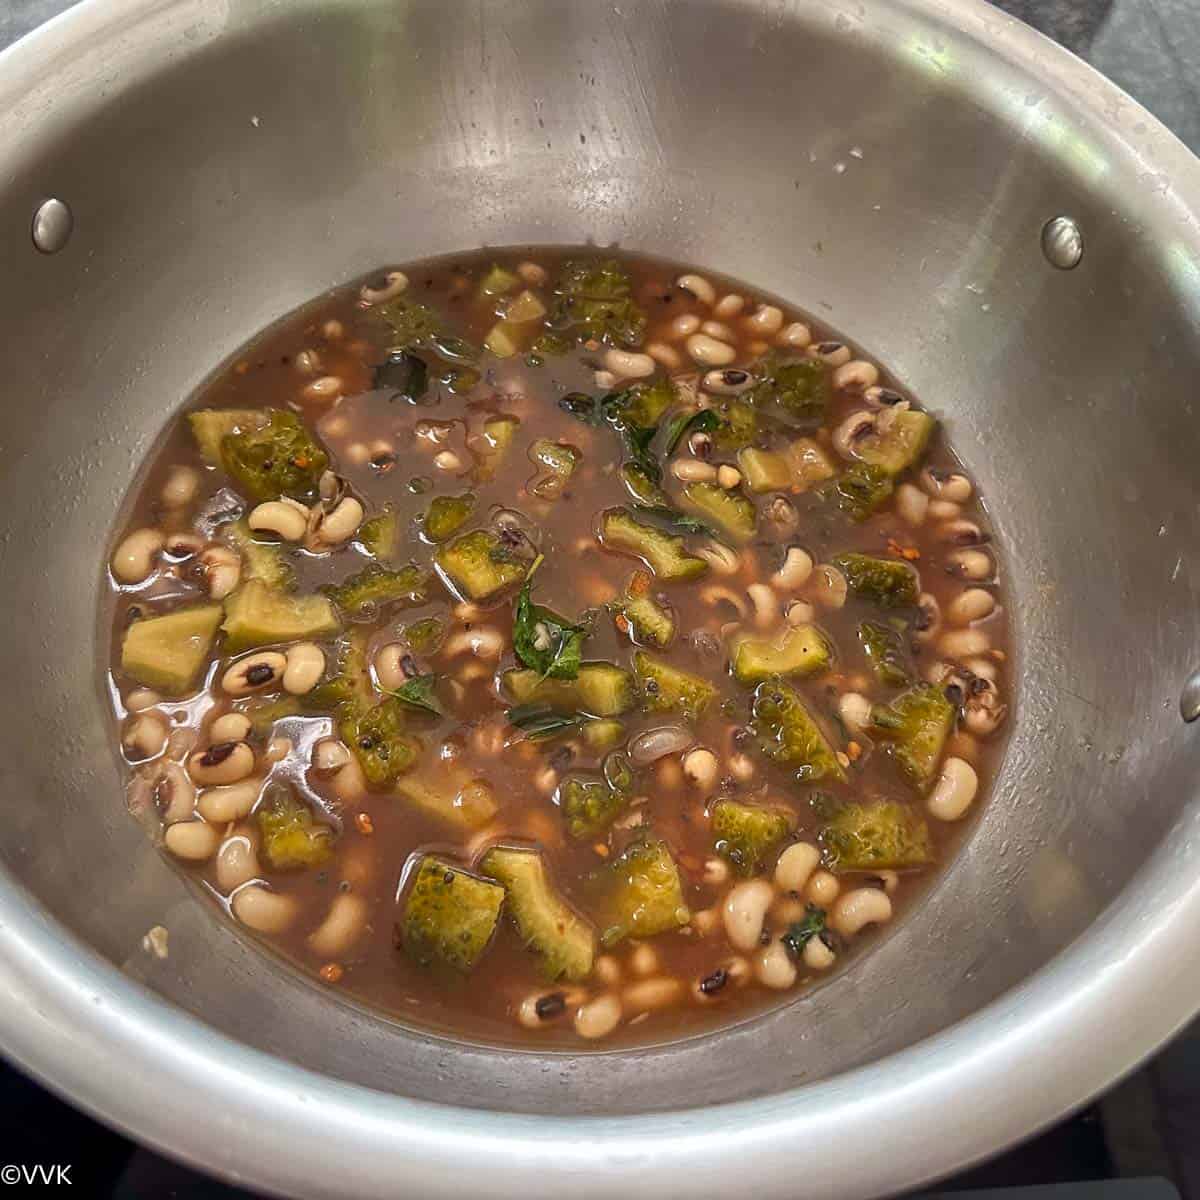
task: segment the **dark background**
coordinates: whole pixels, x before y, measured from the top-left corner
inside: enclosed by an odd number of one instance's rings
[[[1098,1197],[1102,1180],[1161,1178],[1172,1181],[1186,1200],[1200,1200],[1200,1022],[1103,1099],[1025,1145],[944,1183],[944,1191],[1083,1182],[1082,1194]],[[1200,0],[1000,0],[999,6],[1079,54],[1141,102],[1194,150],[1200,153]],[[250,1193],[219,1184],[143,1150],[72,1109],[0,1062],[0,1163],[70,1163],[74,1194],[124,1200],[230,1200]],[[0,0],[0,48],[69,7],[72,0]]]

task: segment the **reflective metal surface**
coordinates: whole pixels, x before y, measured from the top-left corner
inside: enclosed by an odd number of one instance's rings
[[[1200,167],[1162,127],[1087,68],[994,10],[967,0],[621,0],[496,0],[484,6],[438,0],[92,0],[0,57],[0,321],[5,347],[0,526],[8,617],[0,637],[10,696],[0,734],[0,779],[7,802],[0,848],[0,1044],[54,1087],[155,1146],[243,1182],[300,1196],[691,1196],[718,1193],[855,1197],[901,1189],[1002,1147],[1105,1086],[1179,1026],[1200,1003],[1198,740],[1179,717],[1179,690],[1200,642],[1197,373],[1200,368]],[[693,260],[789,297],[857,337],[942,417],[993,506],[1021,636],[1016,727],[1000,788],[966,849],[925,905],[847,974],[779,1012],[715,1037],[630,1053],[569,1057],[455,1045],[404,1030],[331,998],[249,944],[197,902],[123,812],[95,675],[100,556],[133,470],[176,405],[245,335],[326,286],[389,261],[483,243],[590,239]],[[37,254],[29,216],[48,194],[70,198],[76,230],[60,254]],[[1088,250],[1074,271],[1053,270],[1040,247],[1045,222],[1068,212],[1086,232]],[[162,962],[140,948],[154,924],[169,928],[171,955]]]

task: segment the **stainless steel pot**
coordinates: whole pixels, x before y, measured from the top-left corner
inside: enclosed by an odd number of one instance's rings
[[[0,57],[0,322],[5,350],[0,525],[7,616],[0,639],[9,697],[0,737],[5,812],[0,850],[0,1035],[5,1051],[62,1093],[145,1142],[233,1179],[299,1196],[695,1196],[721,1193],[855,1197],[905,1188],[1005,1146],[1104,1087],[1173,1032],[1200,1002],[1199,743],[1177,714],[1179,688],[1200,659],[1200,428],[1192,398],[1200,362],[1200,165],[1141,109],[1066,53],[975,0],[620,0],[494,0],[485,6],[435,0],[91,0]],[[246,942],[193,897],[123,812],[96,675],[101,552],[135,466],[177,404],[245,335],[326,286],[389,261],[473,244],[590,239],[658,251],[734,273],[808,306],[858,337],[940,413],[994,506],[1021,638],[1016,729],[1000,787],[967,848],[923,907],[852,971],[774,1014],[709,1038],[640,1051],[577,1057],[496,1051],[424,1037],[332,999]],[[48,195],[71,206],[75,232],[56,255],[34,251],[30,217]],[[1085,254],[1070,273],[1047,264],[1040,231],[1058,213],[1080,223]],[[142,934],[160,922],[171,931],[163,962],[141,949]]]

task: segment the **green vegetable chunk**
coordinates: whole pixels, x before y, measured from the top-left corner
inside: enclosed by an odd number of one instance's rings
[[[676,625],[671,610],[656,599],[652,593],[652,577],[645,572],[637,571],[631,576],[623,596],[611,606],[615,616],[624,618],[627,626],[624,630],[636,644],[665,648],[670,644],[675,635]]]
[[[749,394],[752,403],[759,407],[775,405],[791,418],[806,422],[819,422],[824,416],[828,400],[828,386],[825,367],[820,361],[809,358],[782,361],[774,356],[769,356],[760,364],[761,380]]]
[[[454,590],[464,598],[472,600],[487,599],[523,580],[526,575],[529,564],[503,545],[494,534],[479,530],[459,537],[439,547],[435,557],[435,562]]]
[[[209,409],[195,411],[188,415],[189,426],[202,458],[210,466],[222,466],[221,447],[223,439],[229,434],[240,431],[257,430],[266,425],[268,419],[265,411],[261,409]]]
[[[936,426],[936,420],[926,412],[898,407],[885,410],[881,413],[873,432],[855,442],[854,453],[862,462],[880,469],[891,477],[897,476],[917,462],[923,454]]]
[[[414,808],[460,831],[472,832],[489,825],[499,809],[492,788],[487,782],[457,764],[439,762],[398,778],[395,784],[396,792]]]
[[[633,555],[642,559],[659,578],[670,581],[684,581],[698,578],[708,571],[709,565],[704,559],[687,554],[683,537],[669,534],[653,526],[637,521],[626,509],[615,508],[604,511],[601,521],[601,538],[605,548]]]
[[[403,627],[402,632],[403,638],[414,653],[427,656],[433,654],[440,645],[445,633],[445,624],[440,618],[430,616]]]
[[[479,285],[479,295],[484,298],[493,298],[503,296],[517,288],[520,284],[520,278],[512,272],[494,263]]]
[[[887,686],[902,686],[909,682],[911,675],[908,657],[901,632],[892,626],[876,622],[864,622],[859,625],[858,633],[859,639],[879,681]]]
[[[569,835],[576,840],[593,837],[605,831],[624,808],[628,801],[628,795],[612,790],[603,779],[587,780],[572,776],[562,784],[559,791],[559,803],[565,819]]]
[[[321,682],[301,699],[305,708],[313,712],[333,713],[345,706],[357,711],[364,710],[375,702],[376,695],[367,660],[368,631],[362,625],[350,629],[340,646],[338,667],[331,677]]]
[[[281,696],[273,698],[256,700],[242,711],[251,723],[251,731],[255,736],[264,737],[269,734],[277,721],[305,713],[305,705],[295,696]]]
[[[615,346],[634,346],[639,343],[646,324],[646,317],[631,298],[631,281],[619,264],[612,260],[566,262],[555,290],[556,296],[548,321],[554,331],[572,336],[578,341],[596,340]]]
[[[121,670],[143,685],[157,689],[170,696],[181,696],[193,690],[212,649],[222,617],[221,604],[199,604],[178,609],[165,615],[143,618],[133,623],[125,632],[122,643]]]
[[[606,397],[602,402],[602,406],[609,419],[620,426],[653,429],[657,427],[662,417],[677,401],[675,389],[669,379],[661,378],[649,383],[638,383]]]
[[[262,840],[262,853],[269,867],[274,870],[289,870],[313,867],[323,864],[332,855],[334,838],[332,827],[315,821],[309,806],[296,797],[290,786],[272,784],[256,814]]]
[[[508,454],[520,423],[517,418],[506,415],[497,415],[485,421],[481,434],[472,444],[471,449],[476,461],[473,473],[475,480],[481,483],[491,481]]]
[[[507,894],[508,909],[524,942],[539,958],[542,975],[550,982],[563,978],[576,983],[591,973],[595,952],[594,928],[567,904],[550,882],[542,855],[536,851],[495,846],[486,853],[481,863],[483,872],[502,883]]]
[[[689,483],[683,490],[684,497],[693,507],[715,522],[736,540],[744,542],[753,536],[756,525],[757,512],[754,503],[735,489],[726,489],[714,483]]]
[[[670,499],[643,463],[635,462],[625,462],[620,469],[621,478],[631,496],[639,506],[661,507],[670,508]]]
[[[828,668],[832,658],[832,646],[823,633],[815,626],[806,624],[789,627],[783,634],[772,639],[741,636],[735,640],[731,662],[733,673],[738,682],[747,685],[755,685],[774,676],[803,677],[817,673]]]
[[[442,320],[434,310],[427,306],[401,295],[383,303],[374,310],[390,329],[390,347],[394,352],[429,345],[442,328]]]
[[[283,547],[277,541],[258,541],[245,518],[226,526],[224,537],[242,558],[242,578],[260,580],[269,587],[283,591],[291,591],[297,585],[292,565],[285,559]]]
[[[536,440],[529,448],[529,459],[548,473],[529,485],[530,493],[542,499],[555,499],[563,493],[582,457],[581,452],[574,446],[543,438]]]
[[[831,870],[848,871],[863,871],[920,867],[934,861],[933,845],[925,818],[911,806],[890,800],[825,802],[815,807],[824,820],[819,836],[824,864]]]
[[[760,684],[754,694],[750,727],[757,737],[761,749],[769,757],[781,765],[794,769],[799,780],[812,781],[828,778],[844,780],[845,774],[821,728],[795,689],[777,679]]]
[[[378,560],[391,560],[397,553],[400,543],[400,524],[398,515],[392,505],[386,505],[379,513],[362,524],[357,534],[357,540],[362,549]]]
[[[480,878],[437,857],[425,855],[421,860],[406,899],[404,914],[399,930],[401,945],[411,957],[423,965],[438,962],[465,974],[474,968],[490,943],[497,927],[505,897],[505,889],[494,882]]]
[[[498,358],[512,358],[519,353],[530,332],[529,327],[506,319],[500,319],[490,330],[484,339],[484,347]]]
[[[871,712],[871,731],[878,737],[891,743],[892,756],[904,777],[919,791],[926,791],[935,780],[945,743],[954,726],[957,710],[941,689],[932,684],[918,683],[886,705],[875,705]]]
[[[429,598],[430,575],[413,563],[398,570],[392,570],[372,561],[359,572],[337,585],[328,585],[321,590],[350,618],[372,617],[386,606],[414,607],[427,603]]]
[[[664,842],[650,837],[645,837],[631,844],[600,873],[599,886],[601,893],[601,943],[608,948],[627,937],[646,938],[686,925],[692,917],[685,902],[679,873],[670,851]]]
[[[905,562],[855,553],[845,553],[830,560],[845,576],[850,589],[859,597],[884,607],[899,607],[915,605],[919,594],[919,586],[916,572]]]
[[[758,415],[753,407],[744,400],[732,399],[724,402],[719,409],[720,421],[714,433],[714,440],[718,449],[727,452],[737,451],[752,444],[759,435],[759,422]]]
[[[728,860],[742,876],[755,875],[767,858],[794,829],[796,823],[793,814],[786,810],[747,805],[725,797],[713,806],[710,817],[715,840],[714,848],[717,853]]]
[[[242,428],[226,434],[221,440],[221,461],[226,471],[248,497],[256,501],[268,501],[284,496],[307,502],[317,498],[319,479],[329,465],[328,455],[307,430],[296,414],[281,409],[269,409],[265,427]]]
[[[716,688],[706,680],[678,669],[639,650],[634,656],[633,667],[640,687],[643,710],[657,712],[679,711],[687,720],[696,720],[701,717],[716,697]]]
[[[619,745],[625,740],[626,731],[622,721],[610,718],[589,721],[583,728],[583,737],[588,749],[597,754],[603,753]]]
[[[394,698],[389,698],[371,707],[361,709],[345,706],[339,715],[338,727],[341,738],[352,750],[359,762],[368,786],[374,790],[386,790],[395,784],[400,775],[412,765],[421,749],[421,742],[408,734],[408,713],[403,702]]]
[[[333,606],[325,596],[311,594],[295,596],[273,589],[258,579],[251,579],[225,599],[225,618],[222,625],[225,635],[225,650],[232,653],[259,646],[303,640],[314,640],[332,636],[340,630],[340,624]]]
[[[840,509],[857,522],[862,522],[891,497],[894,490],[892,477],[880,467],[864,463],[857,463],[837,478],[832,487]]]
[[[423,523],[426,537],[431,541],[436,543],[445,541],[460,529],[471,517],[476,507],[477,501],[475,494],[468,492],[456,497],[438,497],[432,501]]]
[[[508,670],[502,677],[504,688],[517,704],[544,704],[559,712],[581,712],[601,718],[618,716],[631,710],[636,702],[636,689],[633,676],[629,672],[610,663],[589,662],[582,664],[575,680],[545,678],[536,670]]]
[[[792,466],[785,454],[748,445],[737,452],[738,464],[745,479],[747,488],[755,494],[790,490],[794,482]]]

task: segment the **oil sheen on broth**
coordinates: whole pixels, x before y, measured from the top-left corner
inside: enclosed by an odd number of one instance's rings
[[[995,769],[1006,708],[1006,628],[987,528],[971,483],[943,443],[934,418],[837,337],[743,286],[661,262],[606,252],[526,249],[419,263],[328,295],[260,337],[206,385],[147,466],[109,559],[113,590],[111,685],[132,810],[229,914],[342,994],[461,1037],[568,1045],[671,1037],[741,1018],[813,985],[880,934],[950,856]]]

